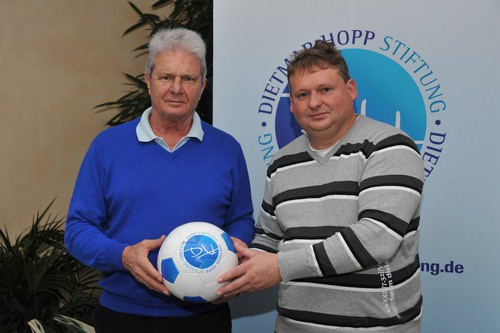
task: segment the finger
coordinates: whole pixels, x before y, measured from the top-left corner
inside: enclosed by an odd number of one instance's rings
[[[225,303],[229,301],[233,298],[235,297],[226,297],[222,296],[210,302],[213,304],[218,304]]]
[[[217,278],[217,282],[219,283],[223,283],[234,279],[245,274],[246,270],[246,267],[242,264],[222,274]]]
[[[168,296],[170,296],[171,293],[169,289],[162,283],[155,281],[157,280],[151,279],[147,285],[149,289],[154,290],[158,292],[162,293]]]
[[[241,246],[240,244],[236,243],[234,243],[236,251],[244,257],[250,258],[254,256],[256,251],[252,250],[245,246]]]
[[[163,278],[161,274],[159,273],[147,258],[138,258],[131,264],[126,266],[129,270],[136,279],[149,287],[152,285],[151,279],[155,281],[155,289],[158,289],[158,286],[162,284]]]
[[[243,291],[237,290],[233,292],[228,294],[224,294],[224,295],[220,297],[228,301],[238,296],[242,293],[243,293]]]
[[[247,244],[243,242],[243,241],[238,238],[231,236],[232,241],[233,239],[233,244],[237,244],[244,247],[248,248]]]
[[[247,284],[243,283],[242,284],[239,280],[235,280],[231,282],[222,287],[217,291],[217,295],[221,296],[221,297],[229,299],[234,297],[244,292],[248,291],[248,287]]]
[[[143,269],[146,274],[153,279],[161,283],[163,281],[163,277],[159,271],[158,271],[149,261],[144,264]]]
[[[167,295],[171,295],[169,290],[163,283],[163,279],[160,274],[160,280],[159,280],[155,277],[151,276],[144,271],[145,270],[135,269],[133,272],[134,277],[141,283],[143,284],[150,289],[159,292],[163,293]]]
[[[148,249],[149,250],[157,249],[157,248],[161,247],[161,246],[163,242],[166,237],[167,236],[163,235],[161,237],[156,239],[150,240],[145,240],[146,244],[146,246]]]
[[[225,295],[218,298],[210,302],[213,304],[219,304],[228,302],[237,297],[241,294],[239,293],[235,293],[227,296]]]
[[[240,276],[240,277],[233,279],[229,282],[219,289],[217,294],[220,295],[227,296],[227,295],[239,293],[247,291],[249,287],[248,280],[249,279],[245,276]]]

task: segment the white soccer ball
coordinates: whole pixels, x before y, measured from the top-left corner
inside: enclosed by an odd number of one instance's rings
[[[218,227],[212,224],[204,222],[190,222],[176,228],[169,234],[160,247],[157,264],[158,269],[163,277],[163,282],[174,296],[185,301],[201,303],[212,301],[219,297],[215,292],[225,284],[220,284],[216,280],[219,275],[237,266],[238,258],[232,241],[228,234]]]

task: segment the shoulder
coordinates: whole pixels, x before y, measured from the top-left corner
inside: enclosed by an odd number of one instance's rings
[[[399,146],[401,145],[409,147],[418,152],[417,146],[410,136],[400,129],[385,123],[360,115],[356,123],[349,133],[345,137],[346,144],[353,145],[371,146],[375,148],[375,150],[392,146]]]
[[[116,138],[119,138],[125,135],[129,135],[131,133],[135,134],[136,128],[139,122],[139,118],[134,119],[134,120],[115,126],[107,128],[100,133],[96,136],[95,140],[99,141],[112,140]]]
[[[241,147],[239,143],[233,136],[228,133],[209,124],[203,121],[202,122],[202,126],[204,133],[203,141],[205,141],[211,145],[218,146],[224,149],[235,150],[241,150]]]
[[[313,159],[307,150],[308,145],[308,141],[307,137],[303,134],[295,139],[285,146],[280,149],[274,156],[267,170],[268,176],[273,173],[279,168],[307,162]]]
[[[293,140],[285,146],[278,150],[278,151],[275,155],[273,160],[276,160],[281,158],[285,156],[298,154],[299,153],[307,152],[308,140],[305,134],[303,134]]]
[[[401,130],[395,127],[377,120],[361,115],[360,115],[355,127],[355,131],[353,131],[356,137],[363,137],[375,143],[392,136],[399,135],[410,137]]]
[[[139,119],[134,119],[134,120],[112,127],[107,128],[97,135],[92,142],[91,148],[97,148],[101,150],[108,147],[110,148],[118,146],[122,146],[126,145],[131,142],[137,142],[136,128],[139,121]]]

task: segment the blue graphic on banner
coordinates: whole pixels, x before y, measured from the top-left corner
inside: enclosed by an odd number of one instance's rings
[[[398,128],[408,134],[419,147],[424,164],[426,178],[430,175],[440,159],[447,133],[443,127],[442,114],[446,107],[441,86],[427,62],[409,46],[392,36],[386,36],[380,40],[374,31],[367,31],[368,39],[352,39],[353,47],[358,41],[363,48],[352,47],[340,50],[348,64],[351,76],[357,83],[358,97],[354,103],[356,113],[365,115]],[[278,66],[269,79],[262,94],[258,112],[263,120],[260,124],[264,133],[257,138],[264,163],[269,164],[275,152],[302,134],[301,130],[290,111],[289,88],[287,84],[287,58],[284,63]],[[325,40],[333,40],[332,36],[348,36],[344,34],[330,34],[320,36]],[[305,49],[313,46],[312,42],[307,42],[301,45]]]

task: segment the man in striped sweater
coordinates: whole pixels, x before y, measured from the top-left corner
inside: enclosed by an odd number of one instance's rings
[[[424,179],[423,165],[417,146],[407,135],[398,129],[354,113],[354,101],[357,97],[356,82],[350,78],[346,62],[333,44],[317,40],[314,47],[297,53],[288,66],[288,75],[292,112],[305,133],[277,153],[267,171],[267,181],[255,238],[250,249],[237,246],[244,263],[220,277],[220,281],[234,279],[231,283],[220,289],[220,294],[229,297],[242,292],[260,290],[280,283],[277,311],[276,332],[420,332],[420,323],[422,302],[420,281],[419,246],[419,210]]]

